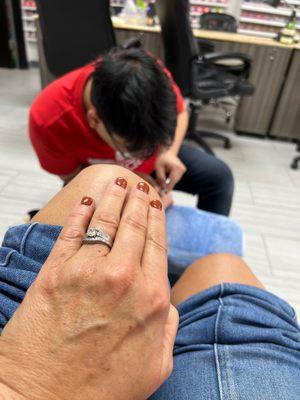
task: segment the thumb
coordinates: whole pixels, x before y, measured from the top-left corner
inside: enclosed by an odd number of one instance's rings
[[[162,185],[165,183],[166,179],[166,174],[165,167],[162,165],[157,165],[156,168],[156,179],[159,184]]]
[[[178,312],[175,307],[174,308],[171,304],[168,317],[165,328],[165,333],[163,347],[163,354],[162,371],[162,375],[164,381],[170,376],[173,369],[173,353],[175,341],[178,329],[179,317]]]

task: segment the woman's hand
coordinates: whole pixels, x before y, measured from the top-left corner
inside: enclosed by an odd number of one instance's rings
[[[0,380],[3,386],[0,392],[14,394],[16,398],[35,400],[39,399],[72,400],[82,399],[137,400],[147,399],[171,373],[173,364],[173,347],[178,324],[178,313],[170,303],[167,275],[167,250],[164,212],[158,199],[150,201],[147,184],[143,182],[129,191],[125,180],[121,178],[108,186],[105,195],[96,207],[92,199],[86,198],[72,211],[50,255],[33,285],[29,289],[23,302],[4,330],[0,339]],[[88,227],[102,228],[115,240],[112,249],[102,244],[82,245],[82,240]]]

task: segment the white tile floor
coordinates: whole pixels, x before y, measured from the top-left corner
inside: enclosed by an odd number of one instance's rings
[[[233,146],[232,150],[222,150],[217,143],[215,149],[219,157],[225,160],[235,172],[236,188],[232,216],[245,229],[246,253],[245,258],[269,290],[291,302],[300,316],[300,170],[296,171],[289,169],[289,165],[295,153],[295,146],[287,143],[234,136],[232,138]],[[24,215],[29,209],[42,206],[60,187],[59,180],[41,170],[29,142],[27,134],[27,121],[28,109],[33,98],[39,92],[39,83],[37,71],[12,71],[0,69],[0,241],[8,226],[21,223]],[[193,197],[176,193],[176,202],[182,204],[194,204]]]

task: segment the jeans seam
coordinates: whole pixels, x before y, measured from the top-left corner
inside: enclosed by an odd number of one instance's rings
[[[35,224],[31,224],[26,231],[22,239],[20,246],[20,254],[23,255],[24,255],[25,247],[25,242],[28,236],[32,230],[38,223],[33,223]]]
[[[220,291],[218,299],[219,303],[215,324],[215,328],[214,332],[215,336],[214,351],[216,368],[217,374],[218,386],[219,390],[220,400],[224,400],[223,394],[222,383],[220,366],[218,350],[218,334],[219,322],[222,309],[223,305],[222,297],[224,289],[224,286],[222,282],[220,285]]]
[[[6,256],[4,262],[2,263],[0,263],[0,266],[3,267],[7,266],[8,262],[9,262],[10,258],[15,251],[16,253],[16,250],[11,250]]]

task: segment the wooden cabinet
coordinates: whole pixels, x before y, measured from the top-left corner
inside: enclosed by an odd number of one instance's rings
[[[300,78],[300,50],[295,50],[291,47],[287,47],[276,45],[272,46],[263,44],[233,41],[215,40],[214,38],[215,51],[228,52],[239,52],[249,54],[252,60],[252,66],[249,80],[255,86],[255,92],[253,96],[241,98],[236,116],[235,129],[239,132],[256,134],[262,136],[266,136],[270,134],[279,137],[299,137],[296,125],[300,126]],[[117,44],[121,44],[130,38],[135,37],[141,38],[143,44],[143,48],[149,51],[155,56],[163,59],[163,45],[159,32],[143,32],[135,30],[123,29],[116,29]],[[295,52],[295,59],[290,69],[291,59]],[[199,36],[201,39],[201,30]]]
[[[274,121],[271,127],[270,134],[277,137],[285,137],[298,139],[300,142],[300,50],[295,50],[293,56],[285,83],[275,115]]]
[[[283,85],[290,60],[293,51],[292,49],[240,43],[220,42],[215,42],[215,49],[218,51],[239,52],[249,54],[252,60],[252,65],[250,77],[250,82],[254,85],[255,89],[254,95],[241,99],[236,117],[235,129],[240,132],[251,133],[266,136],[271,125],[275,107]]]

